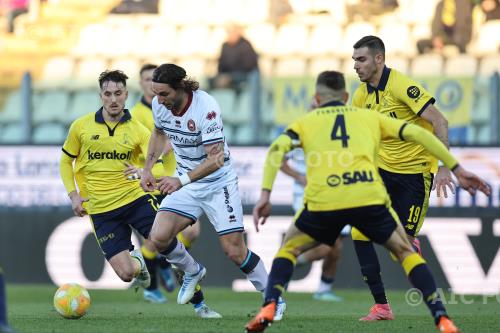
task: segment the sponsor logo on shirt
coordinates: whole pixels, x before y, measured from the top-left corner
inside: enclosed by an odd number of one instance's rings
[[[206,117],[206,119],[211,120],[215,119],[216,117],[216,112],[214,111],[212,111],[208,113]]]
[[[194,120],[190,119],[189,119],[187,123],[187,126],[190,131],[193,132],[196,130],[196,126]]]
[[[91,140],[98,140],[99,139],[99,135],[92,135],[91,138]]]
[[[418,87],[414,86],[411,86],[407,88],[407,94],[409,98],[415,99],[419,97],[420,95],[420,91]]]
[[[327,184],[332,187],[335,187],[339,185],[348,185],[355,184],[359,182],[373,182],[374,179],[372,171],[366,171],[361,171],[344,172],[341,176],[333,174],[327,177]]]
[[[125,153],[120,153],[115,150],[111,152],[93,152],[89,150],[87,156],[88,154],[88,160],[108,159],[115,160],[131,160],[132,150],[129,151]]]

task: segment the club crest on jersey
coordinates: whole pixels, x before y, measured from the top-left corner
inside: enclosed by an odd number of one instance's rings
[[[181,123],[180,120],[175,120],[175,127],[176,127],[180,128],[181,127]]]
[[[194,120],[190,119],[189,119],[187,123],[187,126],[190,131],[193,132],[196,130],[196,126]]]
[[[206,117],[206,119],[211,120],[215,119],[216,117],[216,112],[214,111],[212,111],[208,113]]]

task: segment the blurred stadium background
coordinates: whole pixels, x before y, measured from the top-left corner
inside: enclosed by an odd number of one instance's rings
[[[90,225],[72,217],[69,201],[59,178],[58,160],[68,127],[75,118],[99,108],[97,77],[104,69],[122,69],[130,78],[128,108],[141,98],[138,80],[140,66],[146,62],[160,63],[173,62],[182,66],[208,90],[208,79],[216,74],[219,51],[225,37],[225,24],[239,22],[259,55],[260,80],[250,81],[239,94],[230,89],[215,89],[210,91],[221,105],[225,128],[240,179],[240,189],[247,215],[257,198],[266,146],[284,126],[308,108],[316,74],[324,70],[341,70],[347,76],[349,91],[353,92],[359,83],[352,68],[352,44],[364,35],[379,35],[386,43],[387,65],[410,75],[424,84],[437,99],[437,105],[449,121],[452,150],[467,166],[487,179],[493,188],[493,197],[471,196],[459,190],[448,199],[438,198],[432,192],[429,216],[422,231],[423,250],[441,287],[461,294],[500,294],[500,288],[500,20],[485,21],[477,5],[473,13],[472,39],[465,53],[450,45],[440,53],[417,54],[416,41],[422,38],[430,38],[432,17],[438,0],[399,0],[397,8],[366,19],[348,11],[358,0],[291,0],[293,13],[278,25],[269,20],[269,0],[161,0],[157,1],[83,0],[31,0],[28,11],[14,19],[14,32],[0,31],[0,262],[10,283],[51,283],[78,282],[90,288],[125,288],[104,263],[92,236]],[[291,219],[292,181],[280,175],[274,195],[275,214],[262,233],[256,235],[251,224],[247,224],[247,241],[269,264]],[[223,255],[211,227],[203,221],[201,238],[192,250],[209,269],[205,285],[245,290],[252,289]],[[334,288],[364,288],[351,244],[347,240]],[[290,290],[309,292],[316,288],[320,272],[320,263],[298,270]],[[407,283],[400,269],[385,255],[381,255],[387,287],[408,288]],[[7,17],[1,16],[0,25],[6,26]]]

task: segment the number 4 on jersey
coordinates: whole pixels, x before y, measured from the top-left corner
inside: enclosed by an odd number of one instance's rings
[[[344,115],[340,114],[336,117],[331,134],[331,140],[342,140],[342,147],[347,149],[348,145],[348,141],[350,137],[347,134],[345,123],[345,119]]]

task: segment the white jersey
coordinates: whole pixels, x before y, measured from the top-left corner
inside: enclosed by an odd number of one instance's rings
[[[189,97],[186,107],[179,116],[175,116],[163,105],[158,103],[157,97],[153,97],[152,106],[154,120],[156,128],[163,130],[169,138],[173,148],[177,164],[177,174],[182,175],[194,169],[204,161],[207,156],[203,145],[224,142],[224,165],[213,173],[186,186],[192,189],[202,189],[216,185],[223,185],[238,179],[232,167],[230,153],[223,131],[220,107],[214,98],[204,91],[196,90]]]

